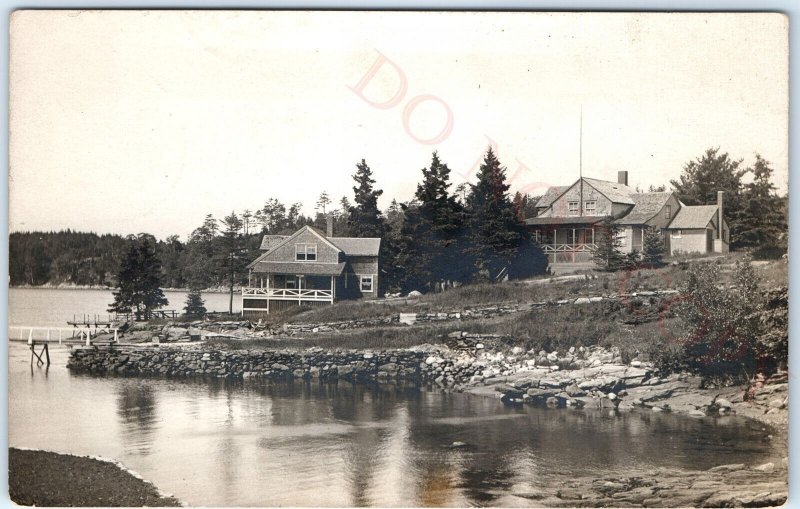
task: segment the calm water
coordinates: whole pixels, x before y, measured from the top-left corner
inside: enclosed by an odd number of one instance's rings
[[[734,418],[696,420],[663,414],[633,413],[617,416],[597,411],[506,409],[495,399],[387,387],[305,384],[234,383],[160,380],[72,375],[65,368],[69,347],[52,346],[50,370],[31,368],[26,344],[12,343],[9,352],[9,445],[115,458],[191,505],[225,506],[282,505],[330,506],[527,505],[530,501],[511,495],[518,485],[545,487],[565,477],[606,472],[631,473],[660,466],[699,468],[734,462],[758,463],[772,454],[762,427]],[[465,442],[467,447],[447,447],[455,441]]]

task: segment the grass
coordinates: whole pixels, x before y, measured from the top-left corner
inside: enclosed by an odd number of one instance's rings
[[[606,301],[581,305],[549,307],[482,320],[437,322],[403,326],[368,327],[328,333],[318,333],[302,338],[237,340],[217,339],[209,341],[209,347],[224,349],[248,349],[252,350],[299,349],[314,347],[329,349],[357,349],[384,350],[440,343],[447,334],[456,331],[484,334],[494,334],[508,338],[501,347],[521,346],[527,350],[565,351],[571,347],[600,345],[606,347],[616,346],[626,350],[631,357],[644,355],[650,350],[679,336],[680,324],[677,319],[667,316],[663,321],[659,312],[665,300],[646,308],[629,303]],[[635,317],[644,317],[650,320],[638,325],[625,324]]]

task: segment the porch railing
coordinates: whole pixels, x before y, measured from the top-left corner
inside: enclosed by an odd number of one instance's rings
[[[597,247],[595,243],[586,243],[582,244],[544,244],[540,246],[547,257],[549,263],[580,263],[591,262],[593,258],[593,254]]]
[[[281,300],[316,301],[333,301],[333,294],[332,290],[303,289],[281,289],[253,287],[242,287],[242,296],[247,298]]]

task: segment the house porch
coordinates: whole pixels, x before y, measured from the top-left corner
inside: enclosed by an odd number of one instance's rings
[[[242,316],[256,316],[267,314],[271,311],[281,311],[293,306],[309,306],[332,305],[336,298],[336,276],[259,273],[250,272],[248,279],[248,285],[242,288]]]

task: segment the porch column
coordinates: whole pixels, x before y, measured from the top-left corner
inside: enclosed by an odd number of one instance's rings
[[[331,276],[331,304],[333,304],[335,296],[335,276]]]

